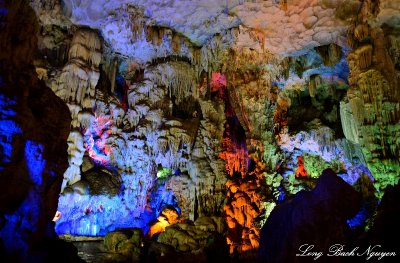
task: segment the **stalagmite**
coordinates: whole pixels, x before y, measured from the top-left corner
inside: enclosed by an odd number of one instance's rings
[[[340,113],[343,132],[346,138],[347,139],[352,142],[356,144],[358,144],[360,135],[358,120],[355,118],[353,113],[351,107],[350,103],[341,102],[340,105]]]

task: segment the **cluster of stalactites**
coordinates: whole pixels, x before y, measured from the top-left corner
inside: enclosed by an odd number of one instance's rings
[[[142,9],[132,6],[127,6],[125,11],[129,12],[130,28],[132,33],[133,43],[142,39],[156,47],[159,47],[165,44],[171,49],[164,55],[169,56],[186,57],[193,66],[198,78],[202,72],[210,72],[219,68],[221,64],[222,57],[227,49],[231,47],[238,35],[238,28],[230,28],[216,35],[201,46],[192,42],[189,38],[176,31],[166,27],[160,26],[155,26],[154,22],[145,17]]]
[[[226,162],[226,169],[227,173],[231,176],[236,172],[238,172],[242,174],[242,176],[245,176],[247,170],[248,164],[248,158],[247,149],[241,148],[235,149],[231,146],[228,146],[233,142],[228,139],[224,139],[223,144],[226,147],[233,148],[231,151],[225,151],[220,154],[220,158],[224,159]]]
[[[145,77],[150,79],[151,81],[160,86],[164,86],[168,88],[170,98],[175,98],[175,103],[179,103],[189,96],[198,97],[198,90],[195,72],[191,66],[187,63],[178,61],[169,62],[157,65],[155,70],[147,72],[145,72]]]
[[[255,158],[256,165],[257,163],[255,170],[247,174],[243,177],[234,177],[227,181],[226,185],[227,189],[227,194],[228,200],[224,208],[224,210],[228,227],[227,242],[230,247],[230,253],[234,253],[237,248],[238,252],[243,253],[257,250],[259,246],[260,231],[257,220],[262,211],[262,197],[259,192],[261,183],[264,179],[264,165]]]
[[[76,31],[71,42],[69,53],[69,61],[64,67],[58,81],[58,85],[53,88],[56,94],[67,103],[72,105],[76,105],[83,109],[92,109],[94,101],[95,92],[95,88],[99,79],[100,75],[98,68],[101,60],[101,46],[102,44],[97,32],[90,29],[80,29]]]
[[[166,121],[167,116],[171,116],[172,112],[172,104],[171,100],[166,99],[167,93],[176,100],[185,98],[192,95],[191,91],[194,86],[193,77],[190,67],[183,62],[173,62],[173,64],[182,64],[185,72],[190,75],[185,77],[185,73],[175,71],[175,67],[167,64],[161,64],[154,68],[147,69],[144,73],[145,81],[130,83],[130,81],[126,81],[127,89],[127,98],[128,108],[126,113],[128,117],[127,127],[136,130],[139,137],[145,137],[148,145],[146,152],[160,164],[166,167],[173,169],[184,168],[186,161],[182,159],[182,155],[190,154],[193,140],[188,131],[179,120],[173,119]],[[163,69],[170,69],[167,72]]]
[[[86,28],[81,28],[76,31],[73,37],[68,54],[68,61],[58,78],[57,83],[51,87],[57,96],[64,100],[68,104],[72,119],[71,125],[73,129],[70,134],[68,140],[69,167],[65,173],[62,188],[63,189],[68,185],[75,183],[81,179],[81,168],[83,157],[85,150],[84,135],[78,130],[81,128],[85,129],[90,127],[95,120],[92,110],[95,103],[96,88],[100,75],[99,70],[99,66],[101,59],[101,53],[102,43],[97,31]]]

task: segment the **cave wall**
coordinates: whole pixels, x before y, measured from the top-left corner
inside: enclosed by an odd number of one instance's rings
[[[63,214],[56,227],[58,234],[91,235],[103,235],[116,228],[137,226],[148,230],[150,221],[158,217],[165,205],[175,206],[183,218],[195,219],[205,215],[221,215],[225,197],[225,183],[224,162],[218,158],[219,142],[222,137],[224,118],[224,106],[207,99],[205,94],[199,94],[199,70],[201,62],[197,58],[202,51],[183,36],[168,29],[156,27],[147,27],[145,36],[137,40],[153,49],[158,57],[146,57],[146,66],[136,58],[127,59],[118,55],[106,45],[99,31],[85,27],[78,28],[63,22],[66,18],[57,13],[52,20],[40,15],[44,27],[59,28],[61,42],[56,43],[51,33],[43,30],[39,41],[42,45],[36,60],[37,71],[45,76],[45,81],[55,93],[67,103],[72,117],[72,126],[68,141],[69,167],[65,174],[58,210]],[[48,53],[59,54],[57,50],[63,50],[63,62],[51,67],[46,61]],[[143,10],[132,8],[128,10],[136,17],[138,35],[143,29]],[[107,175],[115,180],[108,180],[105,186],[96,184],[95,174]],[[34,3],[38,14],[47,13],[45,4]],[[167,54],[157,54],[167,48]],[[51,10],[60,10],[53,6]],[[54,41],[44,41],[49,38]]]
[[[1,184],[0,229],[0,258],[6,262],[49,262],[55,260],[57,253],[71,262],[78,262],[76,252],[67,245],[58,240],[52,220],[57,210],[58,196],[60,191],[64,173],[68,166],[67,146],[66,141],[70,127],[70,115],[67,107],[44,83],[38,80],[33,63],[34,54],[37,48],[37,36],[38,24],[36,16],[32,8],[24,1],[0,1],[1,16],[0,31],[1,44],[0,67],[0,123],[1,145],[0,180]],[[18,30],[24,27],[24,31]]]
[[[398,181],[399,149],[398,135],[399,110],[399,81],[398,52],[399,48],[396,40],[399,36],[397,23],[392,23],[379,16],[380,9],[388,5],[388,1],[383,1],[379,4],[373,1],[364,1],[360,13],[360,14],[348,31],[348,40],[353,50],[348,56],[350,71],[349,81],[350,85],[346,98],[341,104],[341,116],[346,138],[354,143],[359,144],[363,151],[368,167],[376,179],[376,187],[382,192],[389,185],[393,185]]]
[[[67,1],[62,9],[56,1],[48,12],[49,7],[35,1],[35,8],[44,26],[59,28],[58,44],[44,29],[41,36],[40,59],[45,60],[46,53],[61,54],[57,60],[63,60],[56,66],[42,66],[41,72],[46,72],[46,82],[68,105],[73,119],[69,142],[69,168],[65,174],[59,209],[64,215],[57,224],[58,234],[101,235],[118,227],[135,226],[147,229],[150,221],[157,217],[165,205],[175,206],[183,218],[194,220],[200,216],[225,215],[234,241],[227,241],[232,244],[241,243],[239,251],[252,250],[258,246],[258,229],[276,203],[302,189],[309,189],[324,168],[331,167],[350,184],[354,184],[361,174],[375,176],[364,144],[350,137],[350,133],[357,134],[361,130],[354,121],[347,121],[344,106],[353,89],[355,71],[353,57],[363,51],[354,50],[350,42],[354,23],[358,23],[366,4],[357,2],[313,1],[265,4],[231,3],[229,16],[243,18],[243,24],[238,26],[234,18],[220,30],[218,34],[206,40],[199,34],[211,33],[198,24],[191,34],[177,24],[164,26],[165,17],[157,13],[159,6],[155,3],[131,5],[107,5],[101,11],[93,6]],[[98,191],[90,175],[95,173],[118,178]],[[259,16],[249,21],[248,12],[255,11],[274,14],[263,23]],[[236,138],[230,127],[231,118],[236,119],[236,129],[243,129],[242,139]],[[277,30],[263,24],[273,23],[286,28],[287,34],[276,35]],[[312,181],[305,183],[296,179],[301,170]],[[216,4],[208,7],[214,12],[222,8]],[[361,64],[366,59],[360,55],[355,60]],[[289,36],[293,43],[282,38],[277,36]],[[329,13],[333,19],[322,19]],[[248,206],[250,210],[244,213],[243,206]],[[195,12],[198,16],[202,11],[196,8]],[[249,233],[253,237],[244,242]],[[293,25],[300,21],[303,27]]]
[[[296,0],[286,1],[205,1],[184,6],[179,0],[163,4],[157,1],[50,1],[30,0],[30,5],[38,16],[37,38],[25,39],[25,34],[10,39],[25,43],[17,55],[9,56],[18,45],[4,46],[2,53],[4,76],[13,76],[22,71],[26,76],[1,78],[3,87],[24,87],[22,93],[12,88],[4,88],[4,124],[1,131],[6,134],[4,150],[10,157],[23,155],[22,145],[39,152],[33,156],[36,166],[45,162],[42,174],[55,170],[54,174],[63,174],[63,181],[54,183],[48,214],[54,215],[56,195],[60,193],[57,210],[62,214],[55,227],[58,235],[102,236],[118,228],[139,227],[146,233],[154,223],[163,231],[171,222],[164,223],[165,206],[175,209],[181,221],[210,217],[215,224],[224,218],[227,228],[226,238],[232,252],[254,252],[259,246],[259,231],[273,208],[301,190],[311,190],[323,170],[330,167],[349,184],[354,185],[361,178],[367,177],[374,181],[377,197],[381,197],[384,189],[398,181],[399,152],[399,107],[398,5],[388,1]],[[16,144],[10,139],[16,134],[31,134],[27,138]],[[11,125],[14,129],[4,128],[13,115],[25,117]],[[19,161],[25,163],[17,169],[29,169],[27,152]],[[158,241],[168,243],[170,233]],[[54,168],[46,168],[51,163],[63,163]],[[4,33],[12,32],[7,21]],[[2,18],[8,19],[10,13],[2,12]],[[30,183],[25,187],[43,187]],[[355,224],[365,225],[364,218]]]

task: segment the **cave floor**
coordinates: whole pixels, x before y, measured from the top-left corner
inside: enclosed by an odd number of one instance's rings
[[[124,262],[125,258],[118,258],[122,256],[115,253],[108,253],[104,252],[100,249],[102,242],[103,241],[74,241],[73,244],[77,249],[78,251],[78,256],[86,262],[89,263],[103,263],[120,262]]]
[[[140,261],[133,261],[122,254],[110,252],[105,252],[102,248],[103,244],[103,240],[65,240],[71,243],[77,248],[78,252],[78,256],[83,260],[88,263],[130,263],[134,262],[153,263],[166,263],[173,262],[171,263],[202,262],[215,262],[222,263],[226,262],[231,263],[246,263],[255,262],[254,258],[248,259],[236,259],[231,257],[225,258],[212,257],[207,259],[203,254],[198,255],[192,254],[178,253],[164,256],[152,257],[148,255],[140,259]]]
[[[176,257],[178,255],[174,255],[152,258],[144,258],[139,261],[133,261],[122,255],[118,253],[104,252],[101,248],[103,241],[69,241],[77,248],[78,252],[78,256],[87,263],[130,263],[134,262],[155,263],[167,263],[171,262],[175,263],[196,262],[206,262],[202,256],[188,255],[184,255],[182,254]]]

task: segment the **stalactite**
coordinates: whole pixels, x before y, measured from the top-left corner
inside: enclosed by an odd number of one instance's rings
[[[119,64],[119,58],[111,54],[104,52],[103,58],[102,69],[105,73],[111,85],[110,89],[111,93],[114,93],[115,92],[116,76]]]
[[[56,88],[55,93],[65,101],[70,104],[75,104],[79,105],[84,109],[91,109],[93,106],[93,101],[95,94],[95,88],[100,76],[98,68],[101,58],[101,42],[97,32],[86,29],[80,29],[75,34],[72,40],[69,55],[69,61],[65,67],[64,67],[59,80],[59,84]]]
[[[126,8],[127,13],[128,11],[130,24],[130,29],[132,33],[133,41],[136,41],[140,39],[146,28],[145,26],[144,11],[144,10],[135,6],[131,5],[127,5]]]
[[[308,88],[309,86],[309,91],[310,97],[314,98],[318,87],[319,86],[323,83],[322,82],[321,77],[318,75],[311,75],[310,78]]]
[[[373,49],[371,45],[365,45],[358,48],[354,51],[354,53],[359,64],[359,69],[363,70],[369,68],[372,62],[372,55]]]
[[[126,119],[130,124],[130,128],[136,127],[138,124],[140,119],[140,115],[134,110],[129,108],[126,114]]]
[[[189,96],[198,97],[198,89],[197,89],[195,72],[187,63],[176,61],[157,65],[155,72],[151,74],[145,74],[150,77],[152,81],[158,85],[167,86],[169,91],[169,95],[172,99],[174,96],[176,103],[180,103],[185,98]]]
[[[63,183],[61,188],[61,192],[68,186],[81,180],[81,176],[80,167],[83,161],[83,156],[85,151],[82,134],[78,130],[74,130],[69,134],[68,141],[68,149],[69,159],[68,157],[69,166],[67,170],[64,174],[64,178]]]
[[[180,52],[181,46],[182,41],[181,36],[179,36],[176,32],[174,35],[173,33],[172,42],[172,48],[173,52],[178,53]]]
[[[400,63],[400,39],[394,35],[389,35],[388,38],[389,46],[390,46],[388,51],[390,56],[393,60],[393,62],[395,65],[399,65]]]
[[[351,88],[350,88],[347,93],[348,99],[350,103],[351,111],[354,116],[355,120],[360,124],[363,123],[364,119],[366,116],[365,107],[365,103],[363,99],[363,95],[359,89]]]
[[[359,143],[359,136],[360,138],[359,131],[359,124],[358,120],[354,118],[354,116],[350,103],[341,102],[340,105],[340,111],[341,121],[343,132],[346,138],[350,141],[356,144]]]
[[[161,153],[165,154],[166,151],[168,146],[168,139],[164,137],[158,137],[157,140],[158,149]]]
[[[317,52],[322,56],[323,62],[325,66],[333,66],[335,65],[341,60],[342,56],[342,48],[336,44],[335,43],[331,43],[331,44],[324,46],[320,46],[315,48]]]
[[[369,33],[369,28],[368,24],[361,23],[361,24],[355,26],[354,31],[354,37],[360,42],[361,42],[369,36],[370,32]]]

